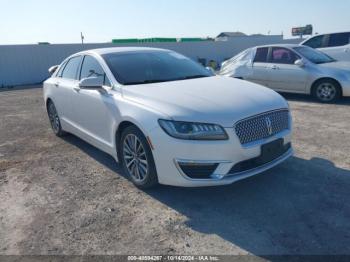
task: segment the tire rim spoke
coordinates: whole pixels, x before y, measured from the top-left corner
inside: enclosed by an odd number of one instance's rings
[[[325,83],[320,85],[319,85],[317,89],[317,96],[321,99],[319,100],[326,101],[330,101],[335,98],[336,93],[336,89],[334,85],[329,83]]]
[[[139,143],[137,147],[136,151],[138,154],[142,152],[144,153],[143,150],[141,143]]]
[[[133,158],[132,160],[130,160],[127,164],[127,165],[128,170],[131,166],[132,168],[132,166],[135,161]]]
[[[142,180],[143,178],[144,180],[145,174],[146,176],[146,172],[143,168],[142,165],[138,165],[138,172]]]
[[[134,144],[133,142],[134,148],[134,152],[137,153],[137,146],[138,140],[136,136],[134,136]]]
[[[140,169],[145,173],[147,172],[147,166],[142,164],[139,164]]]
[[[127,160],[132,159],[134,158],[130,155],[125,155],[125,159]]]
[[[139,162],[147,167],[147,163],[148,165],[147,161],[148,160],[139,159]]]
[[[142,178],[140,176],[139,172],[139,168],[138,164],[135,164],[134,167],[134,171],[137,179],[141,180]]]
[[[146,159],[146,155],[144,151],[143,150],[140,154],[139,152],[139,157],[145,159]]]
[[[128,154],[130,157],[132,154],[132,150],[131,149],[127,143],[124,143],[124,152]]]

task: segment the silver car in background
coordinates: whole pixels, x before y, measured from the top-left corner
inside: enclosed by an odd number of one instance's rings
[[[342,96],[350,96],[350,62],[338,61],[320,51],[314,49],[306,46],[282,44],[256,47],[245,50],[236,56],[224,62],[218,74],[231,77],[242,79],[260,84],[280,92],[311,94],[318,100],[325,103],[333,102]]]

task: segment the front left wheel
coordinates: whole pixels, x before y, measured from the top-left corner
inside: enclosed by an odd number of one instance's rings
[[[153,187],[158,184],[158,180],[156,170],[152,153],[148,141],[140,130],[134,126],[130,126],[125,129],[122,133],[119,145],[119,158],[124,171],[131,179],[134,184],[141,189],[145,189]]]

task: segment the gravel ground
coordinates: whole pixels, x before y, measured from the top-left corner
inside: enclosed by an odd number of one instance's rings
[[[151,191],[139,191],[124,177],[118,166],[111,157],[71,135],[61,139],[54,136],[50,129],[44,107],[40,87],[20,90],[0,91],[0,255],[19,254],[45,255],[118,254],[251,254],[260,256],[276,254],[350,254],[350,99],[344,100],[336,105],[323,105],[303,96],[286,96],[290,103],[294,120],[294,137],[295,157],[265,173],[229,186],[212,188],[178,188],[161,186]]]

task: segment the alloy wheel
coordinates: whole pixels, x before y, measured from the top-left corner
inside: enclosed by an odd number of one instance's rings
[[[137,136],[133,134],[128,134],[125,138],[123,142],[123,156],[126,167],[129,173],[135,181],[140,182],[144,181],[147,177],[148,169],[149,169],[148,164],[146,152],[141,142]]]
[[[337,93],[337,91],[335,85],[331,83],[324,82],[319,85],[316,90],[316,94],[318,99],[324,102],[328,102],[333,100],[335,97]]]

